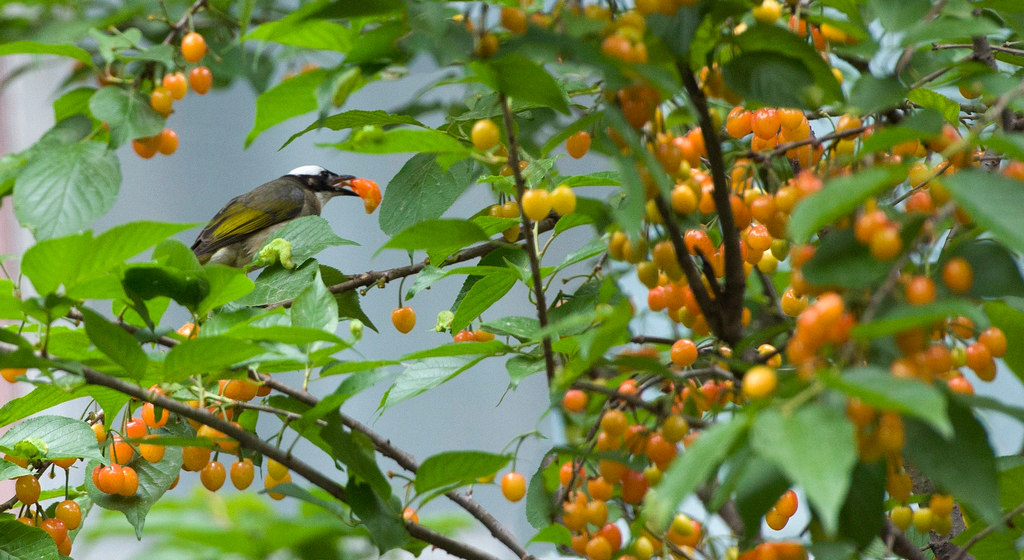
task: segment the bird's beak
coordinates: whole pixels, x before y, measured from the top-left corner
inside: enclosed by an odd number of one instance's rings
[[[373,180],[350,176],[341,176],[333,182],[332,186],[337,189],[341,195],[353,195],[358,196],[363,200],[365,209],[367,214],[372,213],[380,204],[382,197],[379,187]]]

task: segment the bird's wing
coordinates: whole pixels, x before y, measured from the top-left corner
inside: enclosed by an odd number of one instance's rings
[[[283,185],[276,180],[263,185],[244,195],[240,195],[231,200],[212,218],[210,222],[201,232],[191,247],[194,253],[200,258],[211,255],[219,249],[241,241],[267,227],[299,216],[304,205],[304,192],[300,186],[287,183]]]

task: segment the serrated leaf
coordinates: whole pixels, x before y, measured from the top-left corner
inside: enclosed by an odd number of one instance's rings
[[[509,455],[500,455],[478,451],[452,451],[437,454],[429,457],[421,463],[416,473],[415,486],[417,492],[422,493],[438,488],[454,485],[463,485],[475,483],[478,478],[493,475],[510,461]]]
[[[920,418],[945,437],[951,436],[953,432],[946,410],[946,400],[940,391],[932,385],[913,379],[895,377],[883,368],[868,366],[844,370],[841,374],[827,376],[823,378],[827,384],[879,410],[895,411]]]
[[[121,511],[129,522],[134,527],[137,538],[141,539],[146,516],[151,508],[175,481],[179,475],[182,463],[182,452],[180,447],[167,446],[162,460],[154,464],[144,460],[136,461],[132,464],[138,476],[139,485],[137,493],[133,496],[108,495],[98,490],[89,476],[85,477],[86,490],[91,500],[99,507],[110,510]],[[181,436],[186,432],[167,429],[155,432]],[[101,463],[92,460],[86,467],[86,472],[90,472]]]
[[[400,402],[407,400],[442,384],[468,369],[484,358],[480,357],[456,356],[448,357],[429,358],[413,362],[399,375],[391,389],[387,393],[381,405],[382,410],[388,408]]]
[[[950,317],[961,316],[966,316],[977,324],[982,323],[984,318],[978,307],[964,300],[950,299],[938,301],[924,305],[901,305],[881,317],[870,322],[856,325],[851,332],[857,338],[875,338],[883,336],[890,336],[916,327],[930,325]]]
[[[256,115],[253,127],[246,137],[245,147],[249,146],[262,132],[277,124],[294,117],[316,110],[318,106],[316,91],[318,87],[327,75],[325,70],[319,69],[301,73],[285,80],[274,87],[260,94],[256,102]]]
[[[748,417],[740,416],[726,422],[718,423],[703,432],[684,453],[675,459],[664,473],[660,483],[649,491],[644,501],[644,511],[655,528],[666,529],[675,515],[680,504],[714,473],[729,454],[733,446],[745,436],[750,425]]]
[[[338,306],[333,296],[326,288],[318,270],[310,284],[294,301],[291,308],[293,326],[318,329],[333,333],[337,327],[338,321]]]
[[[418,154],[407,162],[388,184],[380,207],[379,222],[382,231],[388,235],[394,235],[406,228],[426,220],[440,218],[471,183],[474,175],[474,166],[471,161],[461,161],[444,170],[438,163],[436,157],[430,154]]]
[[[209,312],[216,308],[245,296],[254,289],[254,282],[249,279],[244,270],[214,263],[206,266],[206,276],[210,287],[209,292],[198,305],[197,312],[198,316],[204,316]]]
[[[57,560],[62,557],[58,552],[55,543],[48,533],[37,527],[31,527],[12,518],[0,519],[0,558],[7,560]]]
[[[791,479],[802,487],[813,505],[826,532],[834,533],[838,527],[840,509],[849,488],[851,471],[857,462],[856,444],[852,425],[841,410],[820,404],[809,404],[787,415],[775,408],[767,409],[758,414],[751,431],[751,444],[757,452],[774,463]]]
[[[59,416],[35,416],[15,425],[0,437],[0,450],[11,454],[15,445],[24,439],[33,438],[40,440],[46,444],[46,451],[43,458],[62,458],[79,457],[89,459],[103,459],[96,444],[96,437],[89,425],[81,420]]]
[[[943,179],[943,183],[958,204],[981,226],[987,229],[998,239],[1019,253],[1024,253],[1024,205],[1020,205],[1021,195],[1024,190],[1024,183],[997,173],[990,173],[977,170],[963,170],[951,176]]]
[[[945,120],[952,124],[957,125],[959,122],[960,107],[958,103],[937,92],[923,88],[917,88],[907,93],[907,99],[923,107],[933,109],[939,112]]]
[[[54,55],[72,58],[90,67],[94,66],[89,52],[77,46],[66,44],[50,44],[33,41],[12,41],[0,45],[0,56],[5,56],[15,54],[39,54]]]
[[[337,236],[332,229],[326,219],[320,216],[304,216],[291,221],[286,225],[271,235],[264,244],[264,246],[279,238],[288,241],[291,245],[291,253],[293,261],[296,265],[300,265],[313,256],[330,247],[360,244]]]
[[[213,372],[233,366],[262,353],[263,349],[258,345],[233,338],[223,337],[205,337],[187,341],[176,346],[168,352],[164,362],[164,382],[182,381],[192,375]]]
[[[495,90],[519,101],[532,102],[554,109],[564,114],[569,114],[565,94],[551,75],[539,64],[524,56],[512,54],[493,59],[487,62],[471,62],[470,66],[481,81]],[[522,78],[529,75],[529,79]]]
[[[146,372],[149,360],[136,339],[126,331],[92,310],[84,306],[78,306],[85,320],[85,332],[96,347],[133,377],[139,380]]]
[[[31,230],[38,240],[48,239],[73,233],[85,228],[111,208],[119,190],[121,176],[118,158],[101,142],[90,141],[81,143],[55,146],[45,152],[37,154],[24,166],[15,183],[14,194],[14,209],[20,223]]]
[[[421,222],[405,229],[393,237],[378,250],[389,249],[424,250],[431,254],[442,254],[447,255],[472,243],[488,239],[484,231],[474,224],[461,220],[434,219]],[[432,257],[430,261],[438,263],[443,262],[443,257],[439,260]]]
[[[132,139],[155,136],[164,128],[164,118],[152,109],[148,100],[139,93],[119,86],[108,86],[96,91],[89,101],[89,108],[94,118],[108,123],[110,127],[111,143],[114,147],[120,146]]]
[[[311,49],[335,51],[345,53],[352,47],[357,32],[345,26],[320,19],[295,19],[287,17],[280,20],[264,23],[249,32],[243,39],[268,41],[281,44]]]
[[[951,402],[949,406],[949,416],[955,432],[952,438],[945,438],[924,423],[910,418],[904,419],[907,444],[903,452],[906,459],[937,484],[956,495],[958,499],[971,508],[972,512],[989,523],[995,523],[1000,517],[996,467],[994,453],[988,442],[988,435],[985,429],[972,414],[970,410]]]
[[[409,116],[391,113],[381,110],[372,111],[358,110],[351,110],[330,116],[311,124],[303,130],[293,135],[289,139],[281,148],[285,147],[297,138],[311,131],[326,128],[336,131],[367,126],[376,126],[381,127],[391,125],[407,124],[425,127],[421,122]]]
[[[454,316],[451,327],[453,331],[459,331],[465,328],[480,315],[488,309],[499,300],[515,285],[517,280],[515,275],[510,273],[493,273],[478,279],[469,289],[459,303]]]
[[[854,175],[831,180],[826,183],[822,190],[801,200],[794,209],[788,225],[789,234],[796,243],[804,243],[822,227],[853,212],[863,201],[887,188],[894,186],[906,176],[902,167],[877,167],[862,171]]]

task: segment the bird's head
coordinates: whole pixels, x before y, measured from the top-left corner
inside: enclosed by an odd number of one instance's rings
[[[363,200],[365,209],[368,214],[373,212],[381,201],[381,195],[379,187],[374,181],[349,175],[340,175],[316,165],[304,165],[290,171],[287,175],[297,178],[303,185],[316,193],[324,201],[335,196],[358,196]]]

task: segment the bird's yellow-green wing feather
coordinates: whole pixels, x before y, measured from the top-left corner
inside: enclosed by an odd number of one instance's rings
[[[301,212],[304,202],[304,192],[300,187],[279,179],[263,185],[246,194],[238,196],[227,203],[201,232],[192,247],[195,254],[201,258],[206,255],[211,255],[219,249],[244,240],[248,237],[270,226],[297,217]]]

